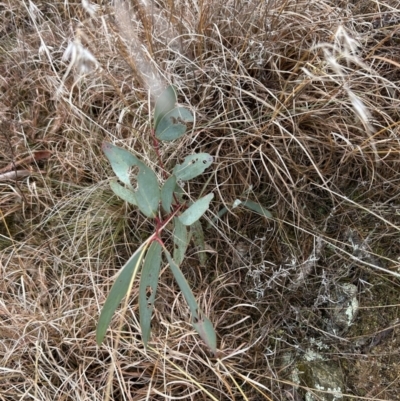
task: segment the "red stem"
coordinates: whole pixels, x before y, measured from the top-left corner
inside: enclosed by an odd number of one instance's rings
[[[180,209],[181,209],[182,205],[180,205],[164,220],[162,220],[158,217],[155,218],[156,224],[156,228],[155,232],[151,237],[151,241],[155,241],[159,242],[164,248],[164,244],[160,236],[160,233],[169,222],[173,219]]]

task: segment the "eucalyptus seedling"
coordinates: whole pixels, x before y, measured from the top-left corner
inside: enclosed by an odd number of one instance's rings
[[[213,163],[213,158],[207,153],[200,153],[187,156],[181,164],[176,164],[169,173],[165,169],[159,150],[159,141],[173,141],[182,137],[187,132],[187,124],[193,121],[193,115],[188,109],[176,106],[177,99],[174,87],[170,86],[160,95],[155,105],[154,118],[152,134],[153,144],[164,181],[160,187],[156,174],[152,169],[131,152],[108,143],[103,143],[102,149],[109,161],[119,181],[113,180],[110,185],[113,192],[123,200],[137,207],[145,216],[154,221],[154,232],[135,252],[123,267],[112,287],[100,315],[96,335],[97,344],[101,344],[114,313],[124,297],[129,293],[138,271],[142,268],[139,286],[139,309],[142,338],[146,349],[151,333],[151,318],[154,306],[163,254],[175,278],[190,309],[192,325],[215,355],[217,350],[216,333],[210,320],[202,313],[190,288],[180,268],[189,242],[192,238],[196,246],[204,251],[205,247],[204,234],[199,220],[206,212],[214,195],[210,193],[193,202],[183,200],[181,184],[201,175]],[[259,204],[249,200],[236,200],[231,207],[243,206],[268,218],[273,216]],[[172,236],[173,244],[172,256],[167,248],[162,237],[163,231],[171,222],[173,226]],[[206,260],[205,252],[199,252],[200,263],[205,266]],[[132,167],[136,174],[136,186],[132,186],[131,177]],[[229,210],[225,207],[218,213],[217,219]]]
[[[160,186],[156,175],[153,170],[132,153],[109,143],[103,143],[102,149],[111,164],[113,170],[120,182],[113,180],[110,185],[113,192],[125,201],[137,207],[145,216],[154,221],[155,232],[140,246],[123,267],[112,287],[101,312],[97,328],[96,339],[98,344],[102,343],[113,315],[123,298],[129,293],[136,275],[142,266],[142,271],[139,286],[139,310],[142,339],[146,348],[150,338],[151,320],[157,288],[163,253],[189,307],[191,313],[192,325],[215,355],[217,349],[216,334],[211,321],[202,313],[190,288],[179,266],[182,262],[191,236],[198,246],[204,246],[204,236],[199,220],[208,209],[214,195],[210,193],[193,202],[183,201],[181,183],[201,175],[213,163],[213,159],[207,152],[187,156],[181,164],[176,164],[168,174],[165,169],[159,151],[159,141],[173,141],[183,136],[187,130],[187,123],[193,122],[193,115],[188,109],[176,106],[177,99],[174,87],[170,86],[158,98],[155,106],[152,136],[158,160],[158,164],[163,173],[164,183]],[[173,225],[173,255],[168,251],[161,234],[171,221]],[[132,185],[130,173],[134,166],[136,173],[136,188]],[[200,253],[202,263],[204,263],[204,253]]]

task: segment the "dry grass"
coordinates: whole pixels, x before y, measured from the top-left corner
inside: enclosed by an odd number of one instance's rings
[[[116,5],[82,6],[80,2],[7,0],[0,5],[0,320],[0,400],[104,400],[111,366],[115,368],[110,395],[112,400],[301,400],[289,376],[290,361],[322,341],[327,347],[323,356],[340,364],[347,378],[345,392],[351,400],[392,400],[400,398],[399,363],[400,207],[400,136],[399,132],[400,0],[361,1],[298,0],[191,2],[154,2],[147,9],[140,1],[116,1]],[[177,85],[180,101],[194,110],[197,124],[185,139],[162,147],[165,159],[171,162],[195,151],[209,151],[217,160],[200,181],[189,184],[194,198],[210,176],[209,189],[215,193],[212,212],[242,196],[259,201],[273,213],[275,219],[269,221],[235,208],[206,233],[211,252],[206,268],[201,268],[192,248],[183,269],[199,301],[217,328],[221,353],[218,359],[212,357],[188,324],[188,310],[168,268],[161,275],[150,350],[146,355],[140,340],[137,312],[138,287],[133,289],[118,348],[113,348],[118,329],[118,316],[101,348],[94,343],[97,318],[119,268],[152,229],[150,222],[112,195],[107,181],[113,174],[100,149],[103,139],[136,151],[151,165],[156,159],[149,139],[151,106],[159,90],[170,82]],[[323,328],[334,287],[344,281],[357,285],[360,305],[359,317],[351,330],[333,337]]]

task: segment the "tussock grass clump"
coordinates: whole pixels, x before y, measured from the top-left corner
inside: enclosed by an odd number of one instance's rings
[[[329,1],[163,2],[145,3],[120,0],[111,5],[100,2],[8,1],[1,6],[0,21],[0,316],[0,400],[162,399],[177,397],[194,400],[300,400],[306,390],[294,383],[292,369],[307,350],[317,351],[343,371],[347,399],[388,400],[398,399],[398,318],[400,200],[399,81],[400,1]],[[114,196],[107,185],[112,172],[100,149],[104,140],[138,153],[150,167],[157,163],[150,137],[150,114],[159,91],[174,83],[180,101],[190,107],[196,119],[191,133],[178,142],[162,145],[160,150],[171,165],[194,152],[208,152],[216,159],[213,168],[187,190],[195,200],[205,186],[214,193],[209,220],[225,205],[229,212],[207,228],[208,263],[200,267],[194,246],[182,268],[201,307],[217,329],[220,354],[214,359],[188,325],[189,311],[168,269],[162,270],[148,353],[144,353],[137,317],[138,285],[134,286],[120,332],[120,310],[102,348],[94,343],[97,318],[120,267],[153,230],[152,223]],[[338,300],[336,290],[344,283],[355,284],[360,307],[351,327],[329,331]],[[231,205],[237,198],[257,201],[273,213],[271,221]]]

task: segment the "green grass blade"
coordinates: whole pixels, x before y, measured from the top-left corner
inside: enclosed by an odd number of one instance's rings
[[[175,166],[173,170],[173,174],[177,177],[178,180],[189,180],[196,177],[200,175],[211,165],[213,161],[213,157],[206,153],[200,153],[198,154],[190,155],[185,158],[183,163]]]
[[[199,199],[190,206],[179,218],[182,224],[189,226],[196,222],[208,209],[210,203],[215,194],[211,193]]]
[[[141,263],[143,255],[147,247],[141,247],[135,252],[121,270],[119,275],[113,285],[101,312],[96,332],[96,339],[98,346],[102,343],[107,329],[111,321],[113,315],[116,309],[119,305],[121,301],[130,289]]]
[[[147,344],[150,337],[151,329],[151,318],[154,307],[154,303],[156,294],[161,264],[161,254],[162,248],[159,242],[153,241],[149,248],[144,261],[139,288],[139,305],[140,323],[142,334],[142,338],[145,348],[147,348]]]

